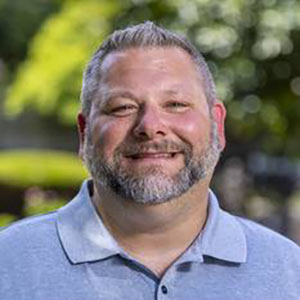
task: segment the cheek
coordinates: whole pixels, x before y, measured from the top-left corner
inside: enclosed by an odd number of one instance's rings
[[[177,134],[180,138],[184,140],[190,144],[194,144],[197,142],[204,143],[209,139],[210,135],[210,121],[209,117],[200,114],[198,113],[192,112],[180,117],[173,121],[172,124],[173,129]]]
[[[126,138],[128,130],[128,124],[124,124],[124,122],[118,122],[114,121],[99,121],[93,126],[92,131],[92,135],[93,143],[97,148],[99,152],[103,155],[103,157],[107,158],[113,154],[115,150]]]

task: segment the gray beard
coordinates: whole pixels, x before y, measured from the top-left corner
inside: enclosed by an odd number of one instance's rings
[[[145,170],[142,175],[134,175],[120,166],[121,148],[116,150],[113,161],[110,165],[100,157],[93,145],[91,139],[91,135],[87,127],[84,156],[84,160],[96,186],[99,185],[110,190],[119,196],[129,201],[144,204],[157,204],[166,202],[176,198],[187,192],[194,184],[204,179],[208,174],[212,172],[218,160],[220,153],[220,149],[216,129],[213,123],[212,128],[211,140],[208,145],[202,153],[193,154],[191,147],[188,144],[180,145],[171,144],[166,142],[159,145],[152,145],[151,149],[163,150],[169,148],[182,150],[185,158],[185,165],[175,176],[168,176],[163,171],[163,166],[152,166]]]

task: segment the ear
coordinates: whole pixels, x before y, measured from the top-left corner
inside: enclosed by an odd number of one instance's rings
[[[221,101],[217,100],[213,106],[212,111],[212,116],[217,126],[217,130],[219,139],[219,143],[222,151],[224,149],[226,144],[225,131],[225,123],[226,113],[226,109],[224,105]]]
[[[86,117],[80,112],[77,117],[77,126],[79,137],[79,156],[82,160],[83,158],[84,143],[86,136],[85,138],[86,121]]]

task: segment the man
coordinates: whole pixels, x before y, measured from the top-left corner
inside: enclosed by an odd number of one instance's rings
[[[90,172],[92,180],[84,182],[80,192],[69,204],[55,212],[22,221],[1,232],[0,269],[0,299],[157,299],[300,299],[300,251],[297,245],[273,232],[249,221],[232,216],[219,208],[216,197],[209,189],[211,178],[220,153],[225,145],[224,130],[225,108],[216,98],[212,77],[202,57],[187,40],[149,22],[114,32],[94,55],[85,72],[82,91],[82,111],[77,118],[80,135],[80,154]]]

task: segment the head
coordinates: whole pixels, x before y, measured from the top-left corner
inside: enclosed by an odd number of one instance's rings
[[[223,123],[225,116],[224,106],[216,100],[215,89],[211,74],[202,56],[186,39],[174,33],[159,27],[150,22],[145,23],[114,32],[102,45],[92,58],[85,72],[82,91],[82,112],[78,117],[81,140],[81,154],[94,180],[96,187],[109,189],[123,198],[137,202],[154,204],[164,202],[178,197],[185,193],[194,185],[204,180],[208,181],[218,160],[220,152],[224,147]]]
[[[100,83],[103,72],[101,67],[104,60],[107,55],[114,52],[121,51],[131,48],[162,48],[177,47],[182,49],[188,53],[193,61],[198,70],[201,77],[201,81],[207,100],[209,106],[212,107],[216,100],[216,90],[212,75],[202,55],[186,38],[175,33],[158,26],[151,22],[148,21],[141,24],[116,31],[106,39],[92,57],[86,68],[84,74],[81,97],[82,107],[82,112],[85,117],[88,117],[91,107],[92,102],[100,88]]]

